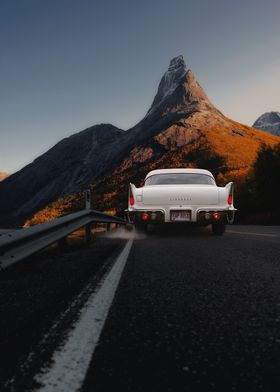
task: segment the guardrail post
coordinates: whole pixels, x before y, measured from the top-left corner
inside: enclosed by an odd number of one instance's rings
[[[92,207],[91,191],[91,189],[87,189],[86,191],[85,189],[85,208],[87,209],[91,209]]]
[[[62,250],[62,252],[66,250],[67,246],[67,236],[64,237],[58,240],[58,246],[60,250],[61,252]]]
[[[87,224],[85,227],[85,234],[86,244],[89,245],[91,243],[92,239],[93,238],[91,228],[92,230],[92,226],[91,224]]]

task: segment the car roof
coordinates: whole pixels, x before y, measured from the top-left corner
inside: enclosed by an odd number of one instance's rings
[[[171,169],[160,169],[154,170],[148,173],[145,178],[146,179],[151,176],[154,175],[158,174],[181,173],[200,174],[202,174],[210,176],[213,178],[214,178],[211,172],[207,170],[203,169],[189,168],[173,168]]]

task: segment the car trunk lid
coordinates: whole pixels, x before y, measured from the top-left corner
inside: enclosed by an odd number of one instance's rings
[[[143,188],[143,204],[148,205],[214,205],[218,204],[219,200],[219,195],[217,186],[213,185],[155,185],[153,186],[147,186]]]

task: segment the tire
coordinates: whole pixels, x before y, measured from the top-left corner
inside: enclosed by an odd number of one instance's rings
[[[226,227],[226,224],[222,223],[218,224],[212,224],[212,233],[215,235],[223,235],[225,231]]]
[[[133,229],[133,225],[131,223],[127,223],[125,226],[125,230],[131,232]]]

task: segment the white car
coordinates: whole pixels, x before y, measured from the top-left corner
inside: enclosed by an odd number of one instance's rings
[[[146,229],[149,224],[170,223],[191,223],[201,225],[206,225],[211,224],[213,233],[220,236],[224,233],[227,223],[233,223],[235,212],[236,210],[233,205],[233,183],[231,182],[224,187],[218,187],[211,172],[203,169],[183,168],[179,169],[167,169],[153,170],[146,175],[144,187],[136,188],[134,184],[130,184],[129,191],[128,209],[127,211],[130,222],[135,224],[137,228]]]

